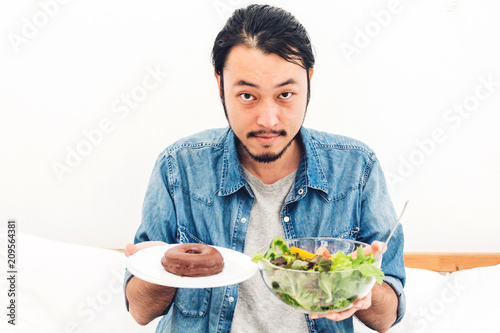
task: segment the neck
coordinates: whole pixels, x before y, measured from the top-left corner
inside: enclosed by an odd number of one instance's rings
[[[242,164],[249,172],[260,180],[265,184],[272,184],[288,175],[297,169],[302,155],[302,147],[298,139],[295,139],[280,158],[275,161],[267,163],[258,162],[251,158],[245,149],[239,149],[239,157]]]

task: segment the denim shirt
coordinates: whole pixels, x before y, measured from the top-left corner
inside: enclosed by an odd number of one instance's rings
[[[254,199],[238,158],[234,135],[230,128],[205,131],[181,140],[168,147],[158,158],[150,179],[143,207],[143,219],[135,237],[135,243],[152,240],[174,243],[193,242],[219,246],[243,252],[250,214]],[[309,129],[301,128],[300,133],[304,150],[297,172],[296,178],[281,210],[280,217],[286,238],[325,236],[350,239],[368,243],[386,238],[396,221],[396,215],[387,191],[384,177],[379,162],[370,148],[356,140]],[[165,311],[156,332],[230,332],[232,320],[238,296],[238,284],[223,287],[204,289],[177,289],[172,305]],[[383,257],[382,268],[385,274],[384,280],[395,290],[399,300],[397,323],[406,311],[403,289],[405,278],[402,228],[398,227]],[[310,332],[353,332],[352,317],[338,323],[324,318],[312,320],[305,315]],[[126,272],[124,287],[131,277],[130,273]]]

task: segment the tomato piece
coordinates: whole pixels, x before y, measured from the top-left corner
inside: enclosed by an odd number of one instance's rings
[[[322,247],[319,247],[316,251],[315,255],[323,256],[325,258],[329,259],[331,256],[329,252],[326,248]]]

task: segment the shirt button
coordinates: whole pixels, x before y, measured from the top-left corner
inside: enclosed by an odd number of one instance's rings
[[[299,195],[301,195],[305,192],[304,191],[303,189],[299,189],[298,192]]]
[[[285,216],[283,220],[285,221],[283,222],[289,222],[290,220],[291,219],[287,216]]]
[[[230,303],[234,302],[234,297],[230,296],[228,300],[229,300]]]
[[[243,217],[242,219],[241,217],[241,223],[246,223],[247,221],[247,219]]]

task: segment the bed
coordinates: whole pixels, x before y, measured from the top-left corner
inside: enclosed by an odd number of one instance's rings
[[[137,325],[125,309],[122,288],[123,275],[126,261],[124,254],[119,251],[66,243],[21,233],[17,235],[16,316],[16,326],[9,325],[4,317],[0,325],[0,332],[55,332],[59,333],[80,332],[155,332],[156,321],[144,327]],[[497,332],[500,326],[500,289],[496,286],[500,278],[500,253],[456,254],[406,253],[407,283],[405,288],[407,303],[407,312],[402,322],[389,332]],[[4,297],[9,287],[9,281],[3,277],[0,281],[0,288]],[[355,320],[355,332],[373,332],[362,324]],[[0,259],[3,268],[7,266],[4,250]]]

